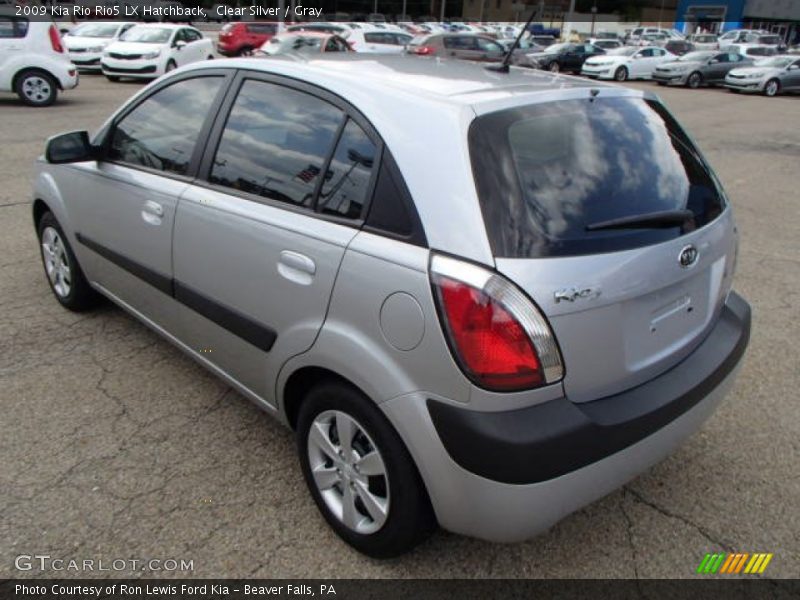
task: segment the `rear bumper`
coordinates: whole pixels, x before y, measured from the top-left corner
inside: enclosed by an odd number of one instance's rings
[[[747,302],[732,292],[719,320],[704,342],[687,358],[668,372],[632,390],[593,402],[574,404],[564,398],[509,412],[476,412],[413,395],[386,402],[382,407],[403,436],[423,476],[441,526],[452,531],[494,541],[520,541],[546,529],[566,515],[603,496],[667,456],[706,421],[730,387],[749,340],[750,312]]]

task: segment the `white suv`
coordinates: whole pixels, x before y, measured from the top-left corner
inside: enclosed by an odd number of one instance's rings
[[[72,89],[78,85],[77,69],[67,56],[57,28],[53,23],[39,22],[16,16],[13,11],[0,9],[0,91],[11,91],[17,93],[21,100],[28,105],[37,107],[48,106],[55,102],[59,90]]]

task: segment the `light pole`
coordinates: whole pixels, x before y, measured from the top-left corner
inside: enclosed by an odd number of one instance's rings
[[[570,4],[569,8],[568,17],[569,21],[563,22],[562,40],[566,41],[568,40],[572,24],[571,20],[575,11],[575,6],[576,0],[570,0]]]
[[[441,1],[440,22],[444,22],[445,14],[446,0],[441,0]]]
[[[662,22],[663,14],[665,0],[661,0],[661,2],[659,12],[658,26],[660,30],[662,26]]]
[[[590,36],[594,38],[597,9],[596,2],[595,3],[591,8],[592,18],[591,28],[591,32]]]

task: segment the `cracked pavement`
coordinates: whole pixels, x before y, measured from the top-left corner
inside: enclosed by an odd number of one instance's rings
[[[797,577],[800,572],[800,472],[798,460],[800,445],[800,319],[800,200],[796,191],[800,150],[800,97],[746,97],[719,90],[662,89],[644,82],[632,86],[657,91],[695,138],[724,183],[737,212],[741,241],[736,288],[753,304],[752,342],[733,392],[707,424],[676,453],[623,488],[566,519],[545,534],[520,545],[494,545],[441,532],[409,556],[383,563],[367,559],[345,546],[329,530],[307,494],[295,455],[292,435],[219,380],[118,309],[110,306],[78,316],[62,309],[51,296],[41,266],[28,203],[32,162],[50,134],[78,128],[93,129],[140,84],[111,84],[96,76],[82,76],[80,88],[63,94],[55,106],[44,109],[23,108],[10,94],[0,97],[0,284],[0,400],[4,425],[0,445],[0,577],[30,577],[41,573],[15,571],[14,556],[38,553],[66,559],[181,558],[194,560],[194,577],[690,577],[706,551],[774,552],[766,577]],[[77,572],[47,572],[46,576],[78,576]]]

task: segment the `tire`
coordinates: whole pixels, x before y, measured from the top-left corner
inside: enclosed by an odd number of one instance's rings
[[[52,105],[57,100],[58,90],[58,84],[54,77],[44,71],[36,70],[29,70],[23,72],[16,77],[15,84],[15,92],[25,105],[36,107],[44,107]]]
[[[659,81],[655,82],[660,86],[663,87],[667,85],[667,83],[663,81]]]
[[[62,229],[52,212],[46,212],[41,218],[38,224],[37,229],[41,255],[46,277],[52,292],[60,304],[71,311],[80,312],[90,309],[97,305],[100,298],[99,294],[89,285]]]
[[[623,82],[628,79],[628,71],[626,67],[619,67],[614,74],[614,78],[616,81]]]
[[[207,58],[207,60],[214,60],[215,57],[212,55],[208,55]]]
[[[780,82],[776,79],[771,79],[766,83],[763,91],[764,95],[769,97],[773,97],[779,94],[780,90]]]
[[[118,76],[106,75],[107,80],[111,82],[116,83],[120,81],[120,77]]]
[[[559,73],[561,69],[559,63],[557,62],[553,62],[548,66],[548,70],[552,73]]]
[[[170,59],[167,63],[165,69],[165,73],[167,73],[177,68],[177,65],[174,60]]]
[[[692,89],[696,89],[700,87],[703,83],[703,79],[702,75],[698,72],[692,72],[687,79],[687,87]]]
[[[727,89],[732,93],[739,94],[741,90],[730,88]]]
[[[390,558],[406,553],[429,536],[436,527],[436,520],[422,480],[411,457],[399,436],[385,417],[368,398],[348,384],[333,381],[322,383],[309,390],[299,410],[297,433],[297,446],[304,478],[313,498],[326,521],[342,539],[361,553],[374,558]],[[347,453],[347,444],[341,442],[339,431],[347,423],[352,433],[352,454]],[[366,475],[359,468],[365,469],[362,459],[369,454],[374,458],[368,464],[373,475]],[[345,507],[352,498],[349,512]]]
[[[253,56],[254,53],[253,48],[245,46],[245,47],[240,48],[236,55],[239,57],[248,57]]]

